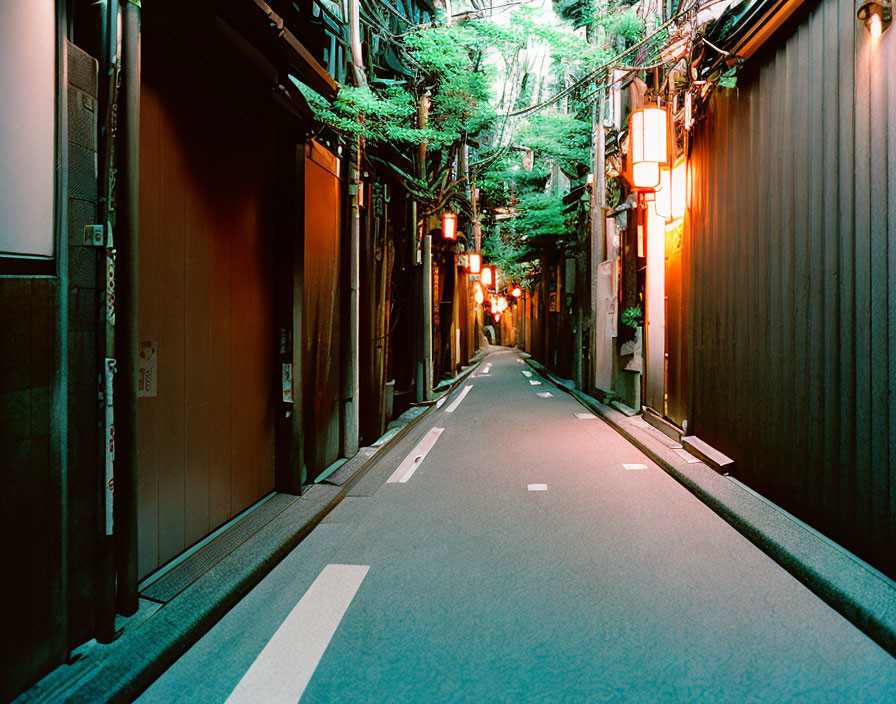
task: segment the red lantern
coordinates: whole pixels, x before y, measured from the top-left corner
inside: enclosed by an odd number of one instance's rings
[[[478,282],[474,282],[473,286],[474,292],[474,299],[477,305],[481,305],[484,300],[484,295],[482,286]]]
[[[447,240],[456,240],[457,236],[457,214],[447,211],[442,213],[442,230],[443,238]]]
[[[491,286],[493,283],[493,275],[491,267],[482,267],[480,280],[483,285],[487,287]]]
[[[519,298],[522,296],[522,292],[521,288],[518,286],[512,289],[511,294],[514,298]]]

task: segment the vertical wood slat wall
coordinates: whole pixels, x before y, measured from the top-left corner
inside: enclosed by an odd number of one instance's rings
[[[195,86],[184,84],[167,53],[159,15],[144,15],[141,108],[139,337],[155,344],[157,359],[157,396],[138,398],[138,559],[141,578],[271,491],[274,483],[274,426],[277,338],[274,322],[274,261],[272,227],[275,166],[273,129],[265,129],[264,115],[252,104],[259,94],[238,57],[207,34],[201,47],[207,57]]]
[[[740,479],[891,575],[896,574],[896,206],[887,205],[896,193],[896,28],[875,40],[856,19],[854,2],[823,0],[795,16],[742,70],[736,90],[714,96],[708,117],[696,128],[691,155],[692,193],[685,240],[689,310],[689,424],[693,432],[736,459]]]

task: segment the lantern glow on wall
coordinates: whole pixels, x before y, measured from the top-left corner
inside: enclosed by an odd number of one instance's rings
[[[660,184],[656,191],[656,200],[655,205],[656,213],[667,220],[676,220],[684,217],[687,200],[687,165],[684,155],[676,161],[672,167],[661,167],[660,174]]]
[[[442,215],[442,230],[443,238],[447,240],[456,240],[457,236],[457,215],[456,213],[445,211]]]
[[[664,107],[651,106],[638,109],[631,113],[629,124],[629,135],[633,188],[641,190],[653,190],[660,184],[660,166],[668,163],[667,147],[667,113]]]
[[[481,305],[484,300],[484,294],[482,286],[478,282],[474,282],[473,287],[474,299],[477,305]]]
[[[481,272],[480,280],[483,285],[487,287],[493,285],[492,267],[487,267],[482,267]]]
[[[468,269],[471,274],[479,274],[481,270],[481,255],[478,253],[472,253],[468,255]]]

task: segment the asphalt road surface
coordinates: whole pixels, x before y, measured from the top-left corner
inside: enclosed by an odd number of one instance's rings
[[[514,349],[494,348],[472,376],[372,468],[343,501],[278,567],[142,695],[139,702],[253,702],[875,702],[896,702],[896,661],[767,557],[602,421],[529,368]]]

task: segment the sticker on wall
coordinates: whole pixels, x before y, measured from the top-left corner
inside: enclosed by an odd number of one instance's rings
[[[293,403],[293,382],[292,363],[282,363],[282,401],[288,403]]]
[[[139,345],[138,360],[138,385],[137,394],[138,398],[143,397],[157,397],[157,346],[155,341],[141,341]]]

